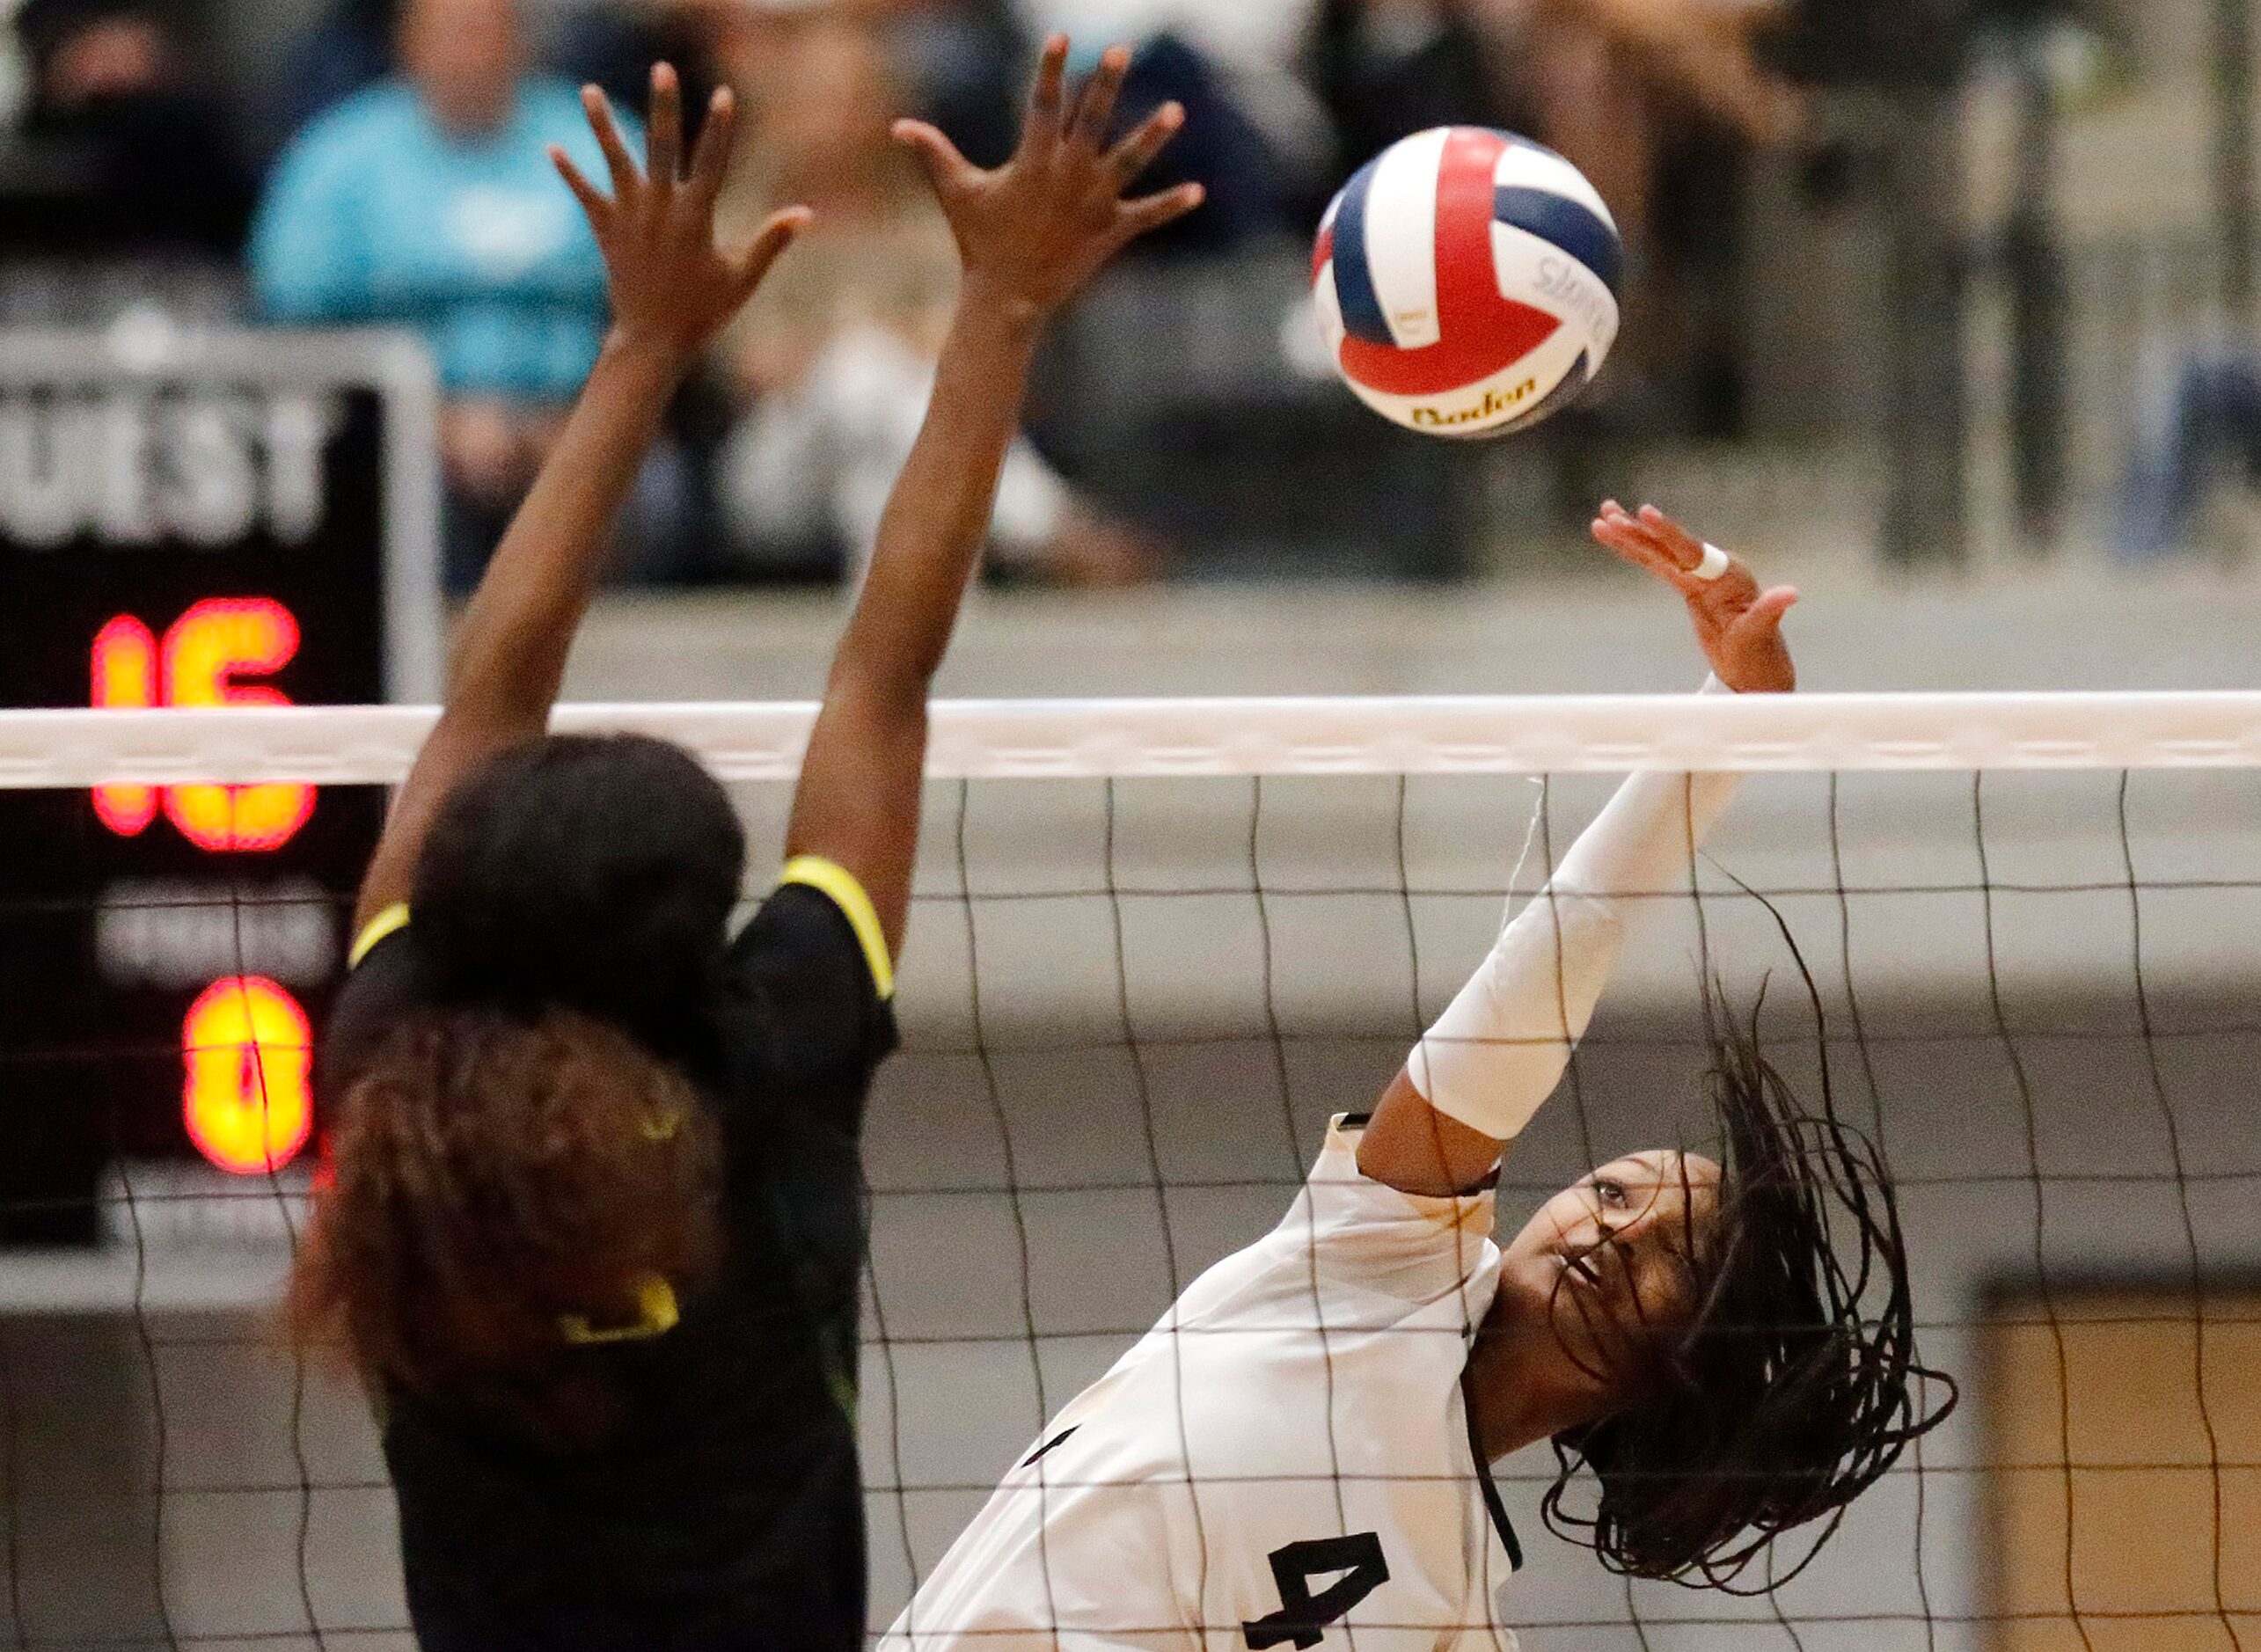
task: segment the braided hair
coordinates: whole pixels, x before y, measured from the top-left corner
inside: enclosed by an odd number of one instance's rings
[[[1821,1034],[1820,1110],[1804,1112],[1759,1039],[1763,989],[1746,1019],[1731,1014],[1723,989],[1708,982],[1703,1001],[1709,1100],[1721,1129],[1723,1172],[1714,1214],[1699,1232],[1691,1214],[1680,1259],[1692,1289],[1693,1313],[1669,1335],[1641,1339],[1641,1398],[1616,1415],[1555,1437],[1559,1474],[1542,1505],[1550,1531],[1594,1550],[1606,1567],[1622,1575],[1753,1595],[1782,1585],[1812,1563],[1855,1500],[1891,1469],[1909,1444],[1944,1422],[1958,1398],[1954,1379],[1921,1363],[1916,1346],[1906,1252],[1892,1178],[1877,1145],[1837,1115],[1819,997],[1799,957]],[[1761,1585],[1739,1582],[1779,1536],[1818,1526],[1805,1553],[1786,1570],[1770,1567]],[[1591,1470],[1599,1495],[1571,1505],[1578,1470]]]

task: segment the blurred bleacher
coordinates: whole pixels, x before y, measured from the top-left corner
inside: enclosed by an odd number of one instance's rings
[[[1126,265],[1070,318],[1046,358],[1031,423],[1041,450],[1096,503],[1171,542],[1180,572],[1197,579],[1378,578],[1424,581],[1584,567],[1566,541],[1601,493],[1660,493],[1725,536],[1769,531],[1909,565],[2109,553],[2138,436],[2193,352],[2238,346],[2255,332],[2235,300],[2239,256],[2224,226],[2237,171],[2221,146],[2237,112],[2221,82],[2220,47],[2233,9],[2202,0],[2098,4],[2077,7],[1878,8],[1815,3],[1791,55],[1812,82],[1804,131],[1782,149],[1733,150],[1726,212],[1696,231],[1722,249],[1684,315],[1637,317],[1628,334],[1676,335],[1699,324],[1731,348],[1702,362],[1703,386],[1675,380],[1686,357],[1623,350],[1593,402],[1537,435],[1470,449],[1402,435],[1365,413],[1330,380],[1308,321],[1305,250],[1292,235]],[[70,150],[0,134],[0,326],[106,328],[122,316],[194,326],[248,318],[247,282],[236,259],[194,252],[41,252],[106,227]],[[262,89],[323,5],[210,3],[183,8],[205,42],[203,68],[255,151]],[[2254,533],[2250,466],[2215,463],[2187,546],[2218,565],[2243,567]],[[566,19],[602,9],[553,0],[532,8],[545,43],[575,38]],[[729,576],[749,559],[695,553],[684,560]]]
[[[1035,435],[1064,470],[1106,504],[1159,527],[1188,547],[1189,570],[1213,577],[1338,578],[1365,574],[1432,581],[1469,571],[1476,536],[1468,519],[1477,457],[1466,449],[1390,428],[1351,399],[1332,376],[1308,307],[1309,255],[1298,246],[1210,260],[1132,265],[1115,274],[1069,317],[1048,361]]]

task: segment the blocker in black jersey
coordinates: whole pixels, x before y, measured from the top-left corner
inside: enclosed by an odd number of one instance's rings
[[[438,1409],[399,1388],[382,1397],[384,1450],[398,1495],[411,1616],[424,1652],[512,1652],[516,1648],[844,1648],[860,1643],[865,1619],[862,1504],[854,1432],[858,1290],[866,1235],[858,1138],[871,1073],[896,1043],[883,960],[844,903],[861,902],[861,888],[829,866],[782,885],[730,948],[725,983],[697,1049],[661,1051],[699,1078],[702,1095],[719,1113],[725,1151],[725,1257],[665,1335],[581,1349],[620,1385],[622,1423],[597,1450],[560,1455]],[[343,990],[324,1046],[324,1094],[340,1097],[393,1026],[424,998],[414,925],[395,917]]]
[[[786,833],[787,884],[731,947],[721,947],[744,868],[744,835],[721,790],[687,752],[649,739],[549,735],[573,637],[596,591],[614,521],[673,398],[810,213],[786,208],[740,250],[714,241],[735,101],[719,90],[691,144],[673,69],[655,67],[647,164],[640,164],[599,90],[583,95],[613,188],[609,196],[556,155],[606,257],[615,320],[602,356],[457,626],[446,705],[399,794],[355,904],[365,941],[325,1046],[335,1159],[292,1280],[300,1346],[343,1341],[383,1411],[413,1613],[425,1652],[854,1652],[866,1631],[854,1410],[858,1286],[865,1242],[858,1141],[868,1078],[896,1037],[887,1000],[911,907],[933,684],[978,562],[1039,342],[1051,317],[1128,242],[1198,206],[1199,186],[1124,196],[1184,119],[1171,103],[1110,143],[1130,51],[1116,47],[1070,95],[1065,36],[1047,41],[1019,150],[984,172],[920,121],[893,128],[923,161],[960,251],[964,277],[925,421],[886,511],[808,742]]]

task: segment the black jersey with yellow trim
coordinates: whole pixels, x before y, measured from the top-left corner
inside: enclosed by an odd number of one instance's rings
[[[860,881],[838,863],[821,856],[801,855],[789,861],[782,872],[779,887],[806,886],[829,896],[850,921],[880,998],[891,1001],[895,990],[894,965],[874,903]]]
[[[866,1610],[862,1501],[854,1433],[857,1319],[867,1229],[859,1141],[872,1071],[894,1047],[893,971],[873,904],[853,876],[828,860],[800,859],[725,953],[713,1001],[693,1018],[702,1048],[658,1051],[698,1075],[705,1099],[719,1110],[727,1161],[724,1263],[677,1308],[648,1295],[647,1325],[560,1339],[610,1369],[626,1400],[618,1433],[595,1451],[548,1455],[413,1395],[388,1394],[383,1440],[399,1503],[402,1553],[412,1617],[423,1651],[756,1647],[841,1652],[861,1646]],[[395,1026],[435,1002],[410,911],[399,908],[365,930],[323,1042],[322,1094],[336,1106]]]
[[[388,907],[365,926],[356,938],[348,955],[348,969],[357,969],[376,947],[390,936],[406,928],[410,918],[410,907],[405,901]]]

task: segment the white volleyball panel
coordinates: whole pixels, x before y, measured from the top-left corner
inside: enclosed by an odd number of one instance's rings
[[[1511,225],[1495,223],[1492,232],[1493,255],[1503,297],[1538,308],[1555,316],[1591,356],[1591,368],[1596,371],[1612,349],[1620,327],[1621,312],[1617,301],[1599,276],[1552,242]]]
[[[1437,305],[1436,220],[1438,186],[1448,130],[1438,129],[1405,139],[1385,152],[1377,165],[1365,200],[1363,249],[1377,299],[1394,340],[1399,348],[1416,349],[1438,343],[1441,335]]]
[[[1510,143],[1495,166],[1495,186],[1530,188],[1563,196],[1582,204],[1615,230],[1615,220],[1599,194],[1576,164],[1539,146],[1519,140]]]

